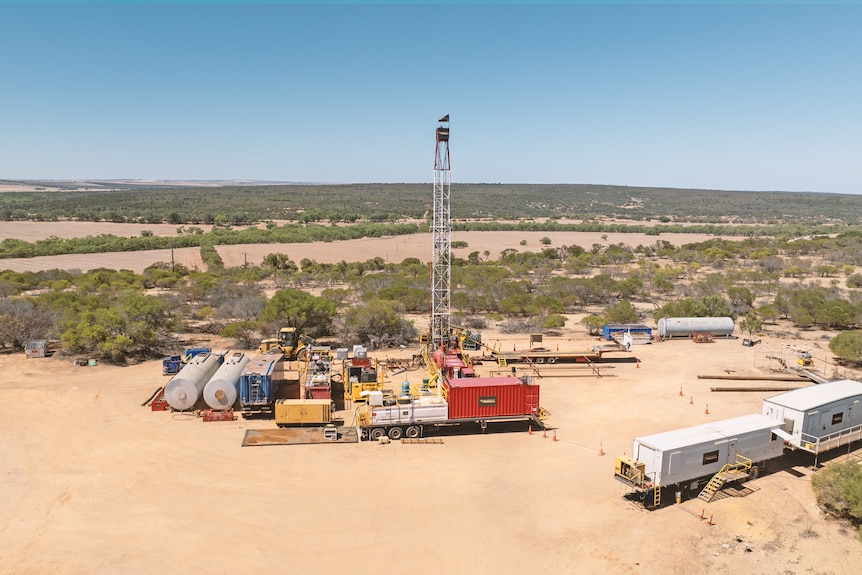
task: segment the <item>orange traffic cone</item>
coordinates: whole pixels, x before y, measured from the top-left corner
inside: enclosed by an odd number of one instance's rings
[[[528,435],[532,435],[532,427],[530,424],[528,431]]]
[[[546,430],[547,429],[543,428],[543,438],[547,438],[547,435]]]
[[[715,524],[713,522],[713,515],[711,514],[708,521],[707,520],[707,524],[711,526],[711,525]]]
[[[707,405],[706,403],[705,415],[709,415],[708,403]]]
[[[600,444],[600,448],[598,451],[598,455],[600,456],[604,456],[605,454],[604,450],[603,452],[603,447],[601,443]]]
[[[636,368],[638,368],[639,370],[640,362],[638,359],[636,363]]]
[[[554,430],[553,435],[553,440],[554,442],[558,441],[557,439],[556,430]]]
[[[679,396],[683,397],[683,390],[681,385],[680,387]]]
[[[690,401],[690,405],[693,405],[694,404],[693,400],[693,396],[691,396]]]

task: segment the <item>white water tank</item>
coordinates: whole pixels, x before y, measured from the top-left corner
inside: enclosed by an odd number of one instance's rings
[[[235,352],[225,356],[223,363],[209,380],[203,389],[203,397],[208,406],[214,409],[226,409],[232,407],[236,401],[238,396],[240,378],[244,368],[250,361],[250,357],[241,352]]]
[[[179,410],[191,409],[199,399],[201,391],[218,368],[218,356],[211,354],[198,354],[187,363],[168,383],[165,387],[164,394],[166,402],[173,408]]]
[[[728,317],[689,317],[675,318],[667,317],[658,320],[658,332],[660,340],[675,337],[688,337],[695,333],[711,333],[716,337],[728,337],[733,334],[734,326],[734,322],[732,318]]]

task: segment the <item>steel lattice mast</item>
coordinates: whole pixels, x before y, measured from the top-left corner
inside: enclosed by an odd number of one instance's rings
[[[434,188],[432,234],[433,243],[432,264],[431,317],[430,342],[434,349],[442,345],[448,347],[450,336],[451,256],[450,170],[449,139],[449,114],[439,120],[441,125],[436,129],[436,145],[434,171]]]

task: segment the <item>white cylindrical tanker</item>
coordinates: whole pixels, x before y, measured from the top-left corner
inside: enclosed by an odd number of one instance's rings
[[[223,363],[209,380],[203,389],[203,397],[208,406],[214,409],[226,409],[232,407],[236,401],[238,396],[239,381],[245,366],[250,360],[249,356],[241,352],[235,352],[225,356]]]
[[[695,333],[711,333],[716,337],[728,337],[733,334],[734,326],[734,322],[732,318],[728,317],[688,317],[674,318],[668,317],[658,319],[658,332],[660,340],[675,337],[688,337]]]
[[[217,355],[209,354],[199,354],[183,367],[178,374],[171,379],[165,387],[164,396],[167,403],[173,408],[179,410],[191,409],[199,398],[204,387],[219,367],[219,359]]]

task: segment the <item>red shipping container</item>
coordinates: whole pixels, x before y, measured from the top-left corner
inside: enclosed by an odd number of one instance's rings
[[[449,405],[449,419],[463,419],[539,415],[539,386],[526,383],[514,376],[502,376],[500,377],[470,378],[456,378],[444,380],[444,387]]]
[[[331,387],[328,385],[320,385],[316,386],[305,386],[306,395],[306,399],[331,399]]]

